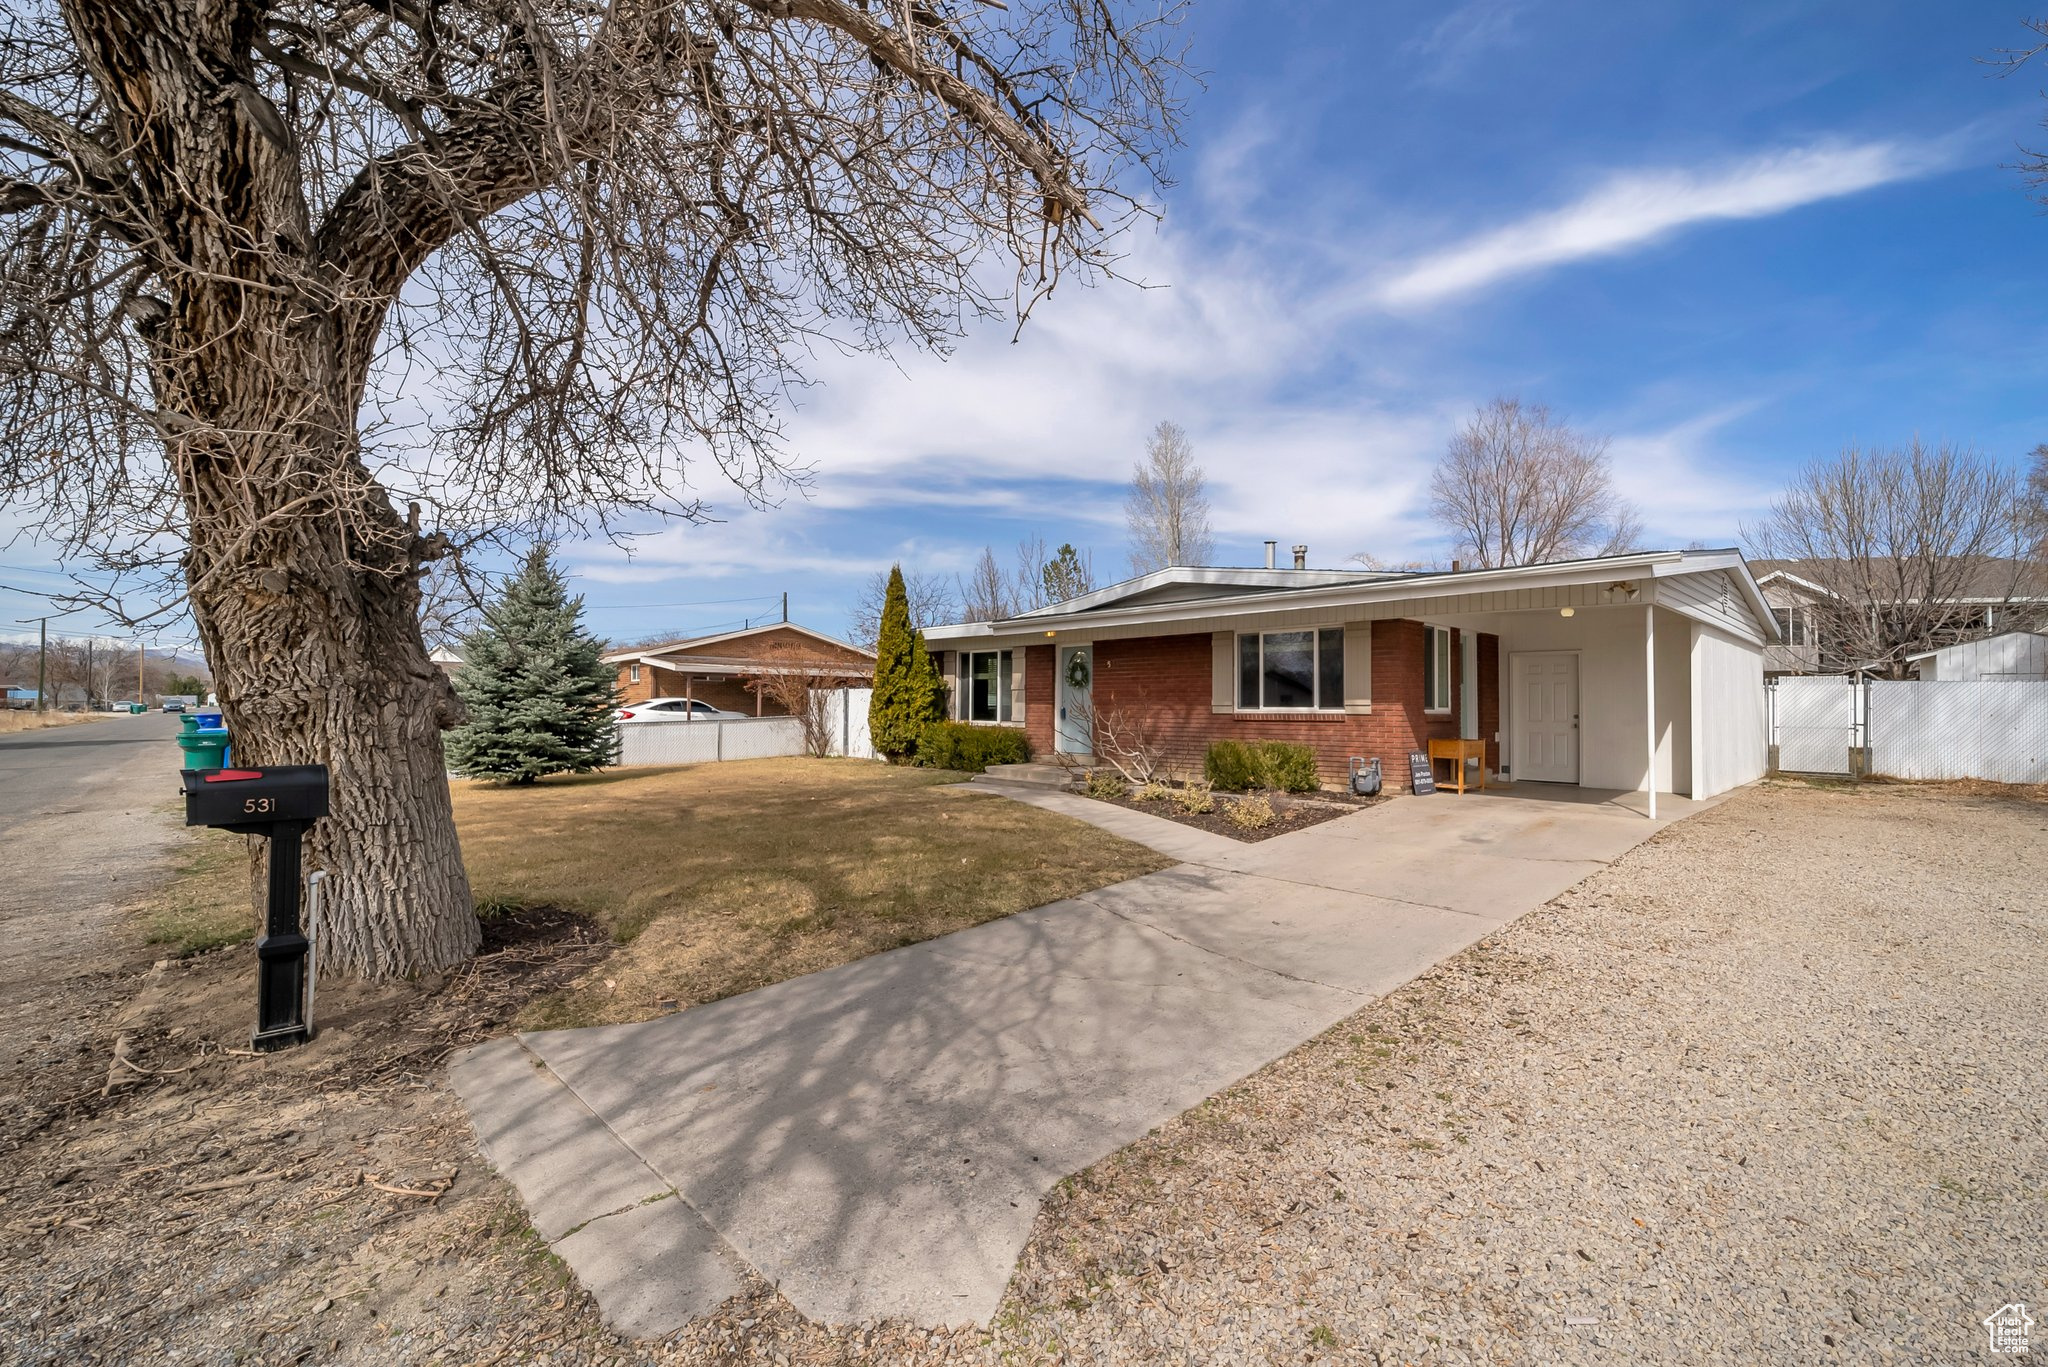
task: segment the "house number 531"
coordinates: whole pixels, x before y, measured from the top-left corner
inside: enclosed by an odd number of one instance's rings
[[[267,813],[274,810],[275,799],[268,797],[252,797],[245,800],[243,805],[245,813]]]

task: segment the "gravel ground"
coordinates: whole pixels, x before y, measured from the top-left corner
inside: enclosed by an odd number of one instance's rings
[[[1145,1363],[1912,1362],[1988,1360],[1980,1319],[2008,1301],[2048,1302],[2048,1140],[2041,1116],[2048,897],[2048,804],[1889,788],[1830,790],[1778,784],[1751,791],[1667,832],[1552,903],[1065,1186],[1045,1208],[993,1333],[825,1339],[766,1296],[675,1344],[684,1360]]]
[[[426,1077],[383,1104],[349,1103],[271,1119],[321,1175],[320,1207],[280,1220],[238,1204],[148,1237],[152,1200],[118,1162],[59,1179],[72,1186],[123,1173],[105,1199],[0,1203],[0,1338],[29,1360],[160,1361],[906,1363],[1826,1363],[1990,1361],[1978,1320],[2009,1301],[2048,1305],[2048,1137],[2041,1115],[2048,917],[2048,797],[1766,785],[1666,831],[1606,871],[1067,1184],[1046,1203],[997,1322],[987,1331],[812,1327],[763,1285],[665,1343],[621,1343],[525,1233],[503,1183],[481,1172],[451,1096]],[[350,1185],[362,1168],[409,1186],[460,1168],[444,1200],[422,1201]],[[177,1179],[237,1171],[256,1160],[240,1150]],[[177,1091],[164,1088],[153,1120],[176,1134]],[[168,1296],[164,1273],[184,1264],[186,1290]],[[313,1233],[330,1210],[347,1228]]]

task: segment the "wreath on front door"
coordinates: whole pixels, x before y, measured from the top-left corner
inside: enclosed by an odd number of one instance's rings
[[[1091,674],[1087,656],[1083,653],[1076,652],[1070,659],[1065,676],[1067,684],[1076,691],[1085,689],[1090,685]]]

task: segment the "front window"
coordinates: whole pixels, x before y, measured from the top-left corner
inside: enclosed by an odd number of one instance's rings
[[[1805,646],[1808,640],[1806,610],[1801,607],[1779,607],[1772,610],[1785,644],[1792,646]]]
[[[1424,675],[1425,711],[1448,712],[1452,706],[1452,634],[1449,628],[1431,626],[1426,628],[1426,649]]]
[[[641,665],[632,663],[629,667],[629,681],[636,684],[641,681]]]
[[[1239,658],[1239,710],[1311,710],[1343,708],[1343,630],[1336,628],[1322,629],[1241,634],[1238,638]]]
[[[960,692],[964,701],[963,720],[985,722],[1010,722],[1012,718],[1012,677],[1013,651],[962,652],[960,667]]]

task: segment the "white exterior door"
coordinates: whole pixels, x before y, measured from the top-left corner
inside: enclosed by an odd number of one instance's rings
[[[1086,645],[1060,647],[1058,654],[1056,737],[1056,751],[1063,754],[1085,756],[1092,755],[1092,716],[1089,706],[1092,694],[1093,651]]]
[[[1579,780],[1579,684],[1578,655],[1570,652],[1533,652],[1513,654],[1510,667],[1516,743],[1512,777],[1516,780],[1576,784]]]

